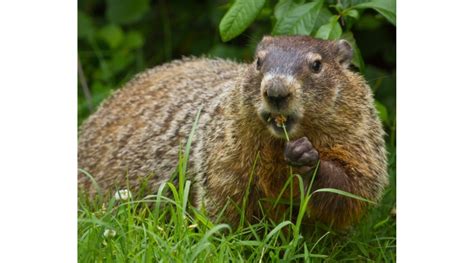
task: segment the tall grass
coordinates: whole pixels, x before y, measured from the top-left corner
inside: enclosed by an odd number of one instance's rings
[[[135,192],[130,199],[124,200],[113,198],[106,200],[100,195],[90,201],[85,194],[79,196],[78,227],[78,254],[80,262],[273,262],[290,261],[307,262],[330,261],[365,261],[388,262],[395,261],[395,221],[390,212],[395,203],[394,172],[394,161],[393,157],[390,167],[391,183],[381,204],[372,208],[362,222],[348,233],[338,233],[326,226],[317,224],[309,231],[303,231],[302,222],[309,201],[312,195],[322,191],[345,195],[354,198],[360,198],[336,189],[321,189],[315,192],[305,191],[302,176],[292,173],[286,185],[292,189],[293,176],[297,178],[300,196],[296,201],[297,214],[293,216],[291,208],[281,222],[274,222],[264,217],[259,223],[251,224],[245,221],[244,212],[247,205],[250,186],[245,189],[245,198],[240,210],[241,218],[239,226],[233,229],[228,225],[212,222],[205,212],[191,206],[189,202],[191,182],[186,176],[187,164],[194,134],[199,116],[199,112],[184,151],[180,151],[177,169],[178,185],[169,182],[161,185],[155,194],[141,196]],[[314,173],[310,185],[314,182],[316,173]],[[281,202],[281,193],[275,203]],[[293,199],[287,200],[293,207]],[[249,178],[253,179],[253,170]],[[291,220],[296,215],[296,221]],[[259,160],[257,155],[255,163]]]

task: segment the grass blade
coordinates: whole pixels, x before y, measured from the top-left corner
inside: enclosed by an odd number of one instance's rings
[[[352,198],[366,202],[373,204],[377,204],[376,203],[372,201],[367,199],[353,194],[348,192],[343,191],[338,189],[330,188],[322,188],[313,192],[313,193],[324,192],[333,193],[348,197]]]

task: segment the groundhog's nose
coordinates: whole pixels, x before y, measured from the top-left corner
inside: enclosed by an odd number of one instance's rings
[[[284,81],[282,81],[277,79],[277,80],[268,81],[267,86],[266,92],[264,92],[264,96],[267,101],[270,105],[275,107],[279,109],[280,108],[284,107],[287,103],[291,95],[289,89]]]

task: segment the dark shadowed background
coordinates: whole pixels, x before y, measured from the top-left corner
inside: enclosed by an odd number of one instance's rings
[[[78,89],[78,117],[80,123],[95,109],[100,102],[137,73],[146,69],[183,56],[197,56],[208,55],[235,59],[243,62],[252,60],[254,47],[263,35],[275,33],[276,15],[279,2],[287,2],[294,5],[302,4],[306,1],[266,1],[251,24],[238,36],[227,42],[222,41],[219,32],[219,23],[234,1],[213,0],[201,1],[181,0],[175,1],[155,0],[80,0],[78,18],[78,51],[80,66]],[[374,91],[379,112],[388,133],[391,146],[395,145],[395,84],[396,70],[395,26],[373,8],[358,8],[356,14],[344,11],[351,7],[367,1],[326,1],[318,18],[329,20],[330,15],[342,14],[338,22],[342,30],[342,37],[351,32],[365,64],[365,68],[353,67],[362,72]],[[315,24],[314,36],[318,28]]]

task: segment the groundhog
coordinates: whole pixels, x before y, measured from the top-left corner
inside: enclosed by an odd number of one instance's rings
[[[245,202],[245,218],[251,222],[261,219],[263,210],[268,218],[278,223],[287,205],[270,205],[260,200],[274,200],[281,196],[297,200],[300,196],[297,176],[293,177],[293,189],[282,190],[290,175],[290,166],[293,173],[301,175],[307,191],[313,174],[315,179],[309,191],[325,188],[335,188],[357,195],[375,202],[379,200],[388,181],[384,131],[375,109],[371,90],[361,75],[350,70],[352,47],[346,40],[331,41],[315,39],[307,36],[265,36],[257,46],[254,61],[248,65],[220,59],[187,58],[159,66],[140,74],[102,103],[97,112],[89,117],[80,128],[78,154],[79,167],[90,173],[105,192],[128,187],[134,192],[144,177],[148,177],[148,184],[154,191],[172,175],[178,163],[180,149],[184,148],[199,109],[201,109],[189,157],[187,178],[192,181],[191,203],[206,210],[212,220],[219,216],[223,221],[235,226],[240,220],[240,209],[248,188],[248,198]],[[305,221],[320,222],[339,228],[347,228],[359,220],[368,204],[362,201],[334,193],[321,192],[313,195],[308,205]],[[79,172],[79,187],[93,195],[96,191],[89,178]]]

